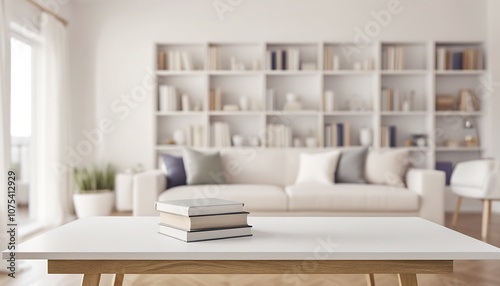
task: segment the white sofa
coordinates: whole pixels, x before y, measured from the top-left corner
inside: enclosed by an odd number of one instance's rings
[[[180,186],[165,190],[166,178],[163,172],[159,170],[144,172],[135,176],[133,186],[134,198],[133,215],[157,215],[154,206],[154,201],[192,198],[217,197],[244,202],[245,208],[251,215],[338,216],[418,216],[440,224],[444,224],[444,196],[445,174],[439,171],[419,169],[409,169],[406,178],[407,189],[383,185],[357,184],[311,185],[294,185],[299,166],[299,154],[305,150],[283,149],[263,149],[245,148],[220,151],[225,172],[215,176],[226,176],[229,184],[211,185],[194,185]]]

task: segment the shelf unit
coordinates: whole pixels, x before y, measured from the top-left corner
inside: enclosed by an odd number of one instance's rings
[[[190,107],[188,111],[159,111],[159,87],[154,94],[154,155],[163,152],[179,151],[181,146],[171,144],[176,130],[185,130],[190,126],[203,126],[203,148],[213,149],[211,125],[217,122],[224,122],[229,126],[230,136],[241,135],[247,139],[245,144],[260,148],[272,148],[266,137],[269,124],[282,124],[290,127],[292,138],[300,139],[303,150],[320,148],[329,149],[325,144],[325,125],[342,123],[350,127],[351,145],[338,148],[348,148],[361,145],[359,131],[368,128],[372,134],[371,147],[382,149],[382,126],[396,126],[395,147],[411,150],[416,166],[434,169],[435,161],[450,161],[454,163],[476,157],[487,148],[481,140],[480,146],[465,147],[463,140],[466,136],[475,136],[474,130],[463,128],[462,122],[467,118],[483,134],[485,109],[465,112],[456,110],[436,111],[436,95],[446,94],[458,97],[459,90],[466,88],[477,90],[477,85],[487,85],[487,73],[484,66],[485,44],[476,42],[425,42],[375,42],[358,48],[354,43],[326,42],[192,43],[160,43],[155,45],[156,74],[158,85],[174,86],[178,93],[189,96]],[[476,70],[437,70],[437,50],[442,47],[454,51],[462,49],[477,49],[481,55]],[[160,52],[168,55],[169,51],[180,51],[187,55],[188,69],[169,69],[169,64],[158,64]],[[398,90],[398,95],[411,103],[403,109],[401,101],[391,110],[387,110],[383,89]],[[211,110],[210,91],[217,88],[221,90],[221,105],[232,105],[232,110]],[[388,51],[394,49],[404,51],[399,56],[401,62],[394,68],[387,67]],[[301,110],[283,111],[290,93],[295,94],[302,106]],[[413,135],[425,135],[427,140],[426,146],[405,146]],[[333,110],[327,107],[325,91],[334,91]],[[268,89],[274,90],[274,110],[268,106]],[[283,64],[288,57],[287,64],[294,68],[284,70],[277,66],[278,54]],[[316,146],[309,148],[303,148],[308,137],[316,138]],[[294,56],[292,52],[300,54],[296,63],[291,64]],[[234,110],[235,106],[244,106],[246,110]],[[447,147],[447,141],[455,141],[452,147]]]

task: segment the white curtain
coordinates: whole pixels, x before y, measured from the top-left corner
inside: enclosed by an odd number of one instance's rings
[[[7,173],[10,167],[10,45],[9,20],[6,0],[0,0],[0,98],[0,155],[0,239],[0,249],[3,250],[7,248],[7,208]],[[5,271],[4,260],[0,262],[1,267],[0,271]]]
[[[72,174],[70,168],[66,166],[65,152],[70,143],[69,117],[70,113],[70,97],[68,83],[68,56],[67,31],[63,24],[50,15],[44,13],[41,28],[42,45],[41,84],[41,93],[36,103],[36,125],[35,129],[36,159],[36,199],[39,204],[37,207],[38,217],[45,223],[56,225],[64,223],[70,214],[71,204],[71,196]]]

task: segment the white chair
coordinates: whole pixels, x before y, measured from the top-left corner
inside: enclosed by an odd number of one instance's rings
[[[486,240],[491,213],[491,205],[493,200],[500,200],[500,171],[493,160],[484,159],[464,162],[457,164],[452,174],[451,181],[451,189],[458,197],[457,203],[452,223],[452,227],[456,225],[461,204],[463,198],[471,198],[478,199],[483,201],[482,228],[482,238]]]

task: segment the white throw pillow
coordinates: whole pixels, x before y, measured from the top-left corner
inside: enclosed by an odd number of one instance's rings
[[[298,173],[295,184],[311,183],[324,184],[330,185],[334,184],[334,177],[337,164],[340,155],[340,151],[330,151],[332,152],[312,153],[300,153],[299,169]]]
[[[388,185],[400,187],[405,187],[405,176],[409,166],[409,151],[405,150],[370,150],[366,159],[365,168],[365,179],[367,183],[373,184]]]

